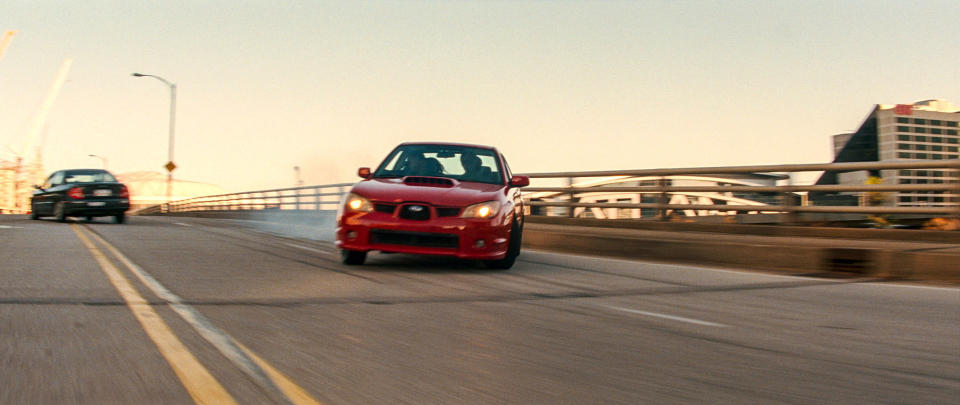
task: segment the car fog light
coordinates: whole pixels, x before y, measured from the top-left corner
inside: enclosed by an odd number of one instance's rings
[[[346,235],[349,240],[353,240],[356,239],[357,235],[356,231],[348,231]]]
[[[485,247],[486,244],[484,240],[482,239],[477,239],[474,243],[474,248],[481,248]]]

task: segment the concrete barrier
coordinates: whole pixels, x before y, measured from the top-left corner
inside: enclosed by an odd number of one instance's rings
[[[528,221],[524,230],[524,246],[533,249],[645,260],[708,265],[799,274],[941,281],[960,284],[960,245],[952,243],[895,240],[888,234],[878,238],[863,237],[856,239],[825,237],[773,236],[732,233],[729,229],[725,232],[646,230],[629,227],[584,226],[548,224],[537,221]],[[874,230],[852,230],[854,236],[865,235]],[[928,239],[949,239],[954,236],[927,236]]]
[[[837,228],[832,227],[744,224],[717,224],[640,220],[614,220],[537,216],[526,216],[526,223],[532,223],[607,228],[678,232],[702,232],[720,234],[751,235],[762,236],[831,238],[866,240],[885,240],[960,244],[960,231],[949,231],[910,229]]]

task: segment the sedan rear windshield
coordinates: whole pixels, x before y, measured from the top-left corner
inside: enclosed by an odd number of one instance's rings
[[[70,171],[66,173],[64,181],[66,183],[88,183],[111,182],[117,182],[116,178],[109,173],[104,171]]]
[[[502,168],[494,150],[464,146],[452,145],[440,145],[419,144],[415,145],[403,145],[397,148],[387,157],[374,174],[373,178],[383,178],[413,176],[421,176],[444,177],[458,180],[494,184],[504,184]]]

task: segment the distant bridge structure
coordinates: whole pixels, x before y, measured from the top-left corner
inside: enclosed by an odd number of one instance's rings
[[[695,191],[666,193],[658,191],[622,191],[622,187],[644,187],[695,186],[722,187],[743,186],[747,187],[776,186],[778,181],[789,180],[788,175],[757,173],[738,173],[725,175],[620,176],[591,179],[571,184],[570,188],[583,190],[578,192],[541,191],[526,193],[530,202],[555,202],[572,201],[591,204],[616,203],[635,204],[664,202],[679,208],[665,210],[665,215],[686,217],[735,215],[739,213],[760,213],[765,211],[764,207],[779,204],[782,195],[775,192],[722,191],[702,192]],[[605,208],[580,206],[573,209],[572,218],[631,219],[654,218],[659,215],[658,210],[651,208]],[[533,214],[552,216],[569,216],[569,207],[546,207],[532,209]],[[726,209],[726,206],[751,206],[756,208],[748,211]],[[682,209],[683,205],[715,206],[711,209]]]

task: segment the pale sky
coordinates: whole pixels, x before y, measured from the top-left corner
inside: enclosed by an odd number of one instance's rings
[[[64,58],[74,59],[68,79],[48,116],[44,159],[47,172],[64,168],[101,166],[89,153],[108,157],[111,172],[162,171],[167,160],[169,89],[155,79],[130,77],[132,72],[158,75],[178,84],[175,156],[177,178],[216,184],[232,192],[293,186],[295,165],[301,167],[306,185],[353,181],[358,166],[375,166],[398,142],[440,140],[495,145],[507,156],[515,172],[634,169],[755,164],[817,163],[831,161],[830,135],[856,129],[875,103],[897,104],[941,97],[960,105],[960,1],[371,1],[67,1],[1,0],[0,31],[18,30],[0,65],[0,158],[9,157],[7,145],[20,145]]]

